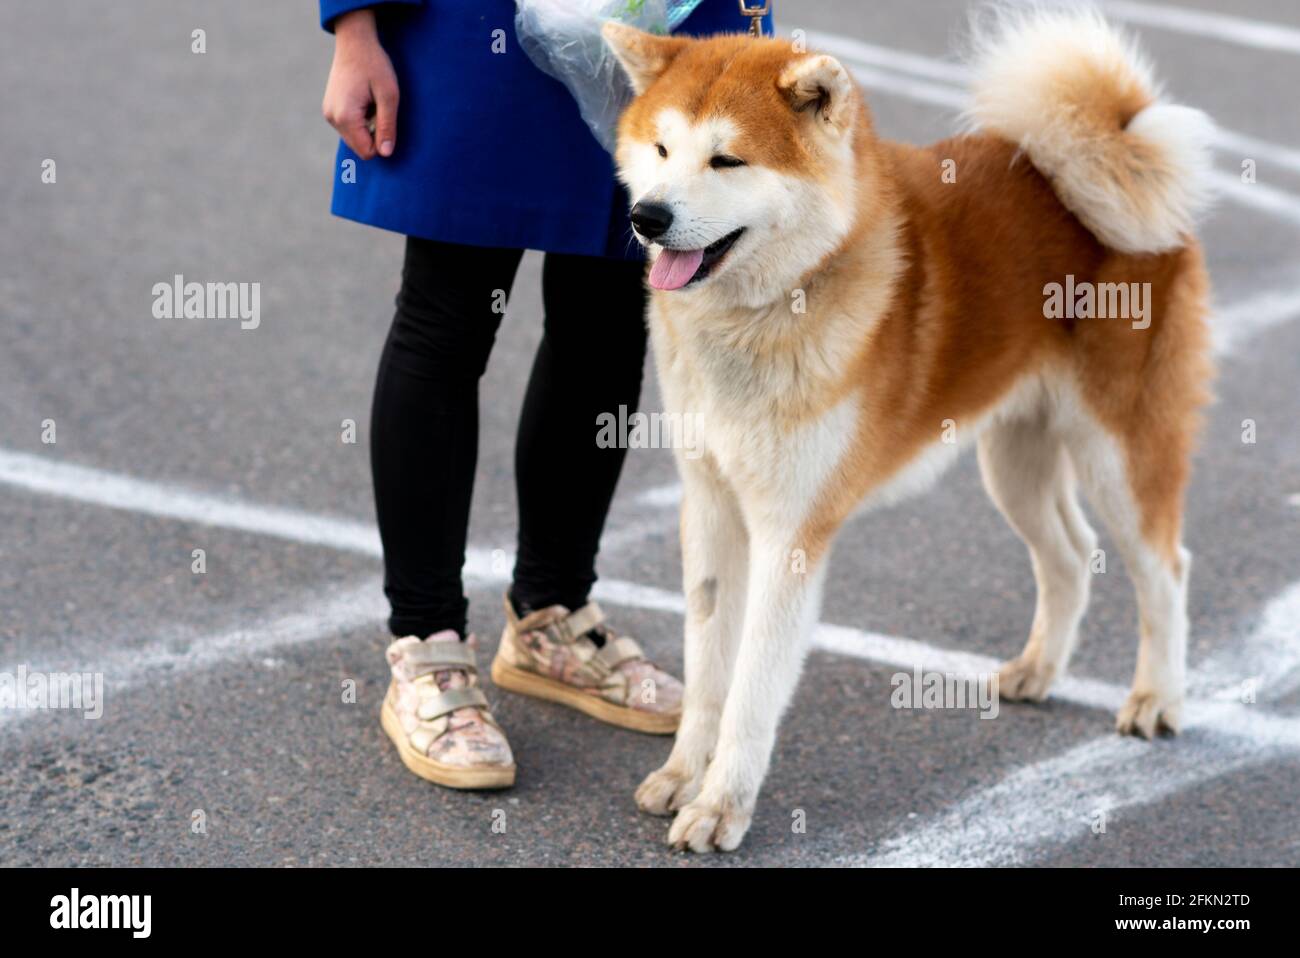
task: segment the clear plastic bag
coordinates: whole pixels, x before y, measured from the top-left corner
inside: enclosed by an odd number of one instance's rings
[[[615,20],[652,33],[667,34],[683,22],[702,0],[517,0],[516,33],[525,52],[538,68],[564,83],[578,104],[582,116],[603,146],[613,153],[618,116],[633,94],[619,64],[602,39],[600,31],[604,21]]]

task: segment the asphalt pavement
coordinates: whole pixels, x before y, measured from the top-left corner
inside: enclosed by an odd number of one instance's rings
[[[446,792],[408,775],[378,725],[386,643],[366,446],[372,381],[399,276],[402,238],[329,216],[334,137],[319,115],[331,48],[311,2],[139,0],[118,4],[26,0],[0,7],[0,81],[8,92],[0,139],[0,668],[102,673],[105,714],[94,721],[66,711],[0,712],[0,865],[613,865],[696,866],[865,864],[1300,865],[1300,250],[1300,3],[1278,0],[1111,4],[1145,41],[1173,97],[1208,110],[1222,127],[1215,158],[1226,193],[1203,231],[1216,293],[1221,372],[1188,499],[1194,723],[1181,737],[1143,744],[1113,734],[1113,710],[1131,677],[1136,649],[1136,605],[1117,562],[1097,582],[1068,685],[1043,705],[1006,705],[992,722],[965,711],[905,711],[890,707],[891,677],[901,670],[981,665],[1019,652],[1033,611],[1028,555],[986,498],[969,458],[928,495],[854,522],[838,544],[818,642],[781,735],[751,833],[736,854],[695,858],[665,849],[666,822],[637,812],[631,792],[667,756],[670,741],[610,729],[564,709],[488,689],[520,761],[517,787],[496,795]],[[967,5],[957,0],[776,0],[778,30],[832,42],[864,83],[882,135],[924,142],[953,132],[959,79],[950,55]],[[482,390],[482,436],[471,531],[471,624],[490,655],[500,630],[499,595],[514,539],[513,431],[540,331],[540,256],[526,255]],[[681,669],[674,465],[666,450],[631,452],[601,557],[602,604],[663,663]],[[155,317],[153,286],[174,277],[261,283],[261,325]],[[207,53],[191,53],[192,30],[206,30]],[[342,441],[345,419],[357,422],[357,442]],[[56,161],[56,182],[42,182],[45,159]],[[643,408],[661,408],[651,384]]]

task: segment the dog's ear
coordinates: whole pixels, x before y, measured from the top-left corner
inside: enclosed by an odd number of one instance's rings
[[[836,136],[842,136],[851,128],[856,109],[857,92],[853,80],[841,63],[829,55],[812,54],[796,60],[786,67],[776,84],[796,112],[807,113],[824,129]]]
[[[606,43],[618,59],[627,75],[636,94],[641,94],[666,70],[673,60],[689,41],[685,38],[654,35],[614,21],[607,21],[602,28],[602,34]]]

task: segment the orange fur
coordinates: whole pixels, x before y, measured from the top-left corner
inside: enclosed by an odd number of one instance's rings
[[[1117,714],[1117,729],[1147,736],[1179,727],[1184,697],[1190,555],[1181,545],[1182,503],[1201,406],[1208,400],[1207,275],[1190,227],[1205,198],[1207,116],[1160,100],[1141,53],[1097,16],[1038,12],[1010,20],[982,48],[974,132],[922,148],[878,139],[861,93],[834,58],[797,52],[783,41],[728,37],[689,42],[605,27],[640,94],[621,118],[618,166],[643,207],[637,233],[655,251],[649,317],[665,405],[701,416],[702,456],[679,459],[684,489],[681,532],[686,601],[687,684],[682,726],[669,760],[637,789],[638,805],[657,814],[677,811],[668,842],[700,851],[735,848],[743,835],[815,620],[832,540],[851,512],[919,490],[955,459],[965,439],[977,440],[981,473],[992,499],[1029,548],[1037,587],[1033,624],[1024,650],[997,673],[999,698],[1040,700],[1067,665],[1086,606],[1097,540],[1077,504],[1081,486],[1110,530],[1137,591],[1141,634],[1132,693]],[[1070,285],[1128,304],[1136,289],[1144,307],[1103,318],[1055,318],[1048,293]]]
[[[802,284],[809,300],[806,320],[793,336],[817,336],[819,324],[832,321],[818,307],[820,302],[849,302],[885,246],[900,260],[891,306],[879,317],[846,376],[807,405],[786,405],[801,418],[813,418],[854,390],[861,395],[863,412],[857,440],[840,475],[845,480],[822,491],[818,507],[795,539],[819,556],[856,503],[903,465],[951,419],[961,426],[991,409],[1020,380],[1050,365],[1077,378],[1088,407],[1115,437],[1126,456],[1146,535],[1174,563],[1190,454],[1210,374],[1205,323],[1209,285],[1199,247],[1192,237],[1178,250],[1156,255],[1124,254],[1103,246],[1064,205],[1047,179],[1009,143],[995,135],[963,135],[924,148],[877,139],[865,102],[858,102],[854,138],[859,180],[872,186],[860,195],[856,226],[836,254],[817,264]],[[689,44],[649,37],[645,42],[672,44],[662,62],[665,81],[652,84],[624,114],[620,132],[626,140],[652,140],[655,115],[670,106],[693,118],[725,115],[741,129],[733,151],[784,173],[816,179],[827,175],[816,142],[801,128],[807,121],[777,82],[789,65],[814,54],[797,54],[786,41],[727,36]],[[1153,316],[1149,330],[1107,320],[1059,321],[1043,317],[1044,286],[1071,274],[1081,283],[1152,283]],[[1087,101],[1083,113],[1097,123],[1123,124],[1149,103],[1141,91],[1122,86],[1120,98]],[[789,336],[755,337],[756,348],[777,352],[794,346]],[[944,160],[955,161],[956,183],[942,181]],[[902,222],[896,237],[879,235],[896,218]]]
[[[891,308],[882,316],[855,363],[851,382],[864,396],[862,427],[844,473],[851,481],[824,494],[820,508],[798,538],[819,553],[858,501],[933,438],[947,418],[961,427],[994,406],[1023,377],[1051,365],[1076,376],[1089,409],[1115,437],[1128,458],[1130,480],[1143,509],[1144,531],[1172,563],[1179,537],[1182,496],[1200,408],[1208,399],[1207,276],[1198,244],[1157,256],[1135,256],[1107,250],[1064,208],[1045,179],[1006,142],[986,136],[964,136],[924,148],[893,144],[887,147],[889,186],[895,191],[907,222],[899,246],[907,265]],[[1088,283],[1151,283],[1153,311],[1150,328],[1141,331],[1111,320],[1054,320],[1043,317],[1044,287],[1069,275]],[[956,160],[957,183],[943,183],[938,172],[943,159]],[[845,263],[824,278],[826,282],[854,271]]]

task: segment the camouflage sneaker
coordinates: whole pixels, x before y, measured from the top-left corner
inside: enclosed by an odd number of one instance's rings
[[[455,632],[447,629],[422,641],[416,636],[401,637],[390,644],[386,652],[393,678],[381,709],[381,724],[398,749],[402,762],[416,775],[441,785],[465,789],[505,788],[514,784],[516,767],[505,735],[490,713],[486,697],[478,685],[473,636],[463,643]]]
[[[604,625],[604,615],[594,601],[573,612],[558,604],[518,617],[508,597],[505,601],[507,623],[490,673],[498,687],[566,705],[605,722],[625,728],[655,734],[673,734],[681,716],[682,683],[650,662],[634,639],[618,635]],[[599,647],[589,633],[594,631],[605,639]]]

